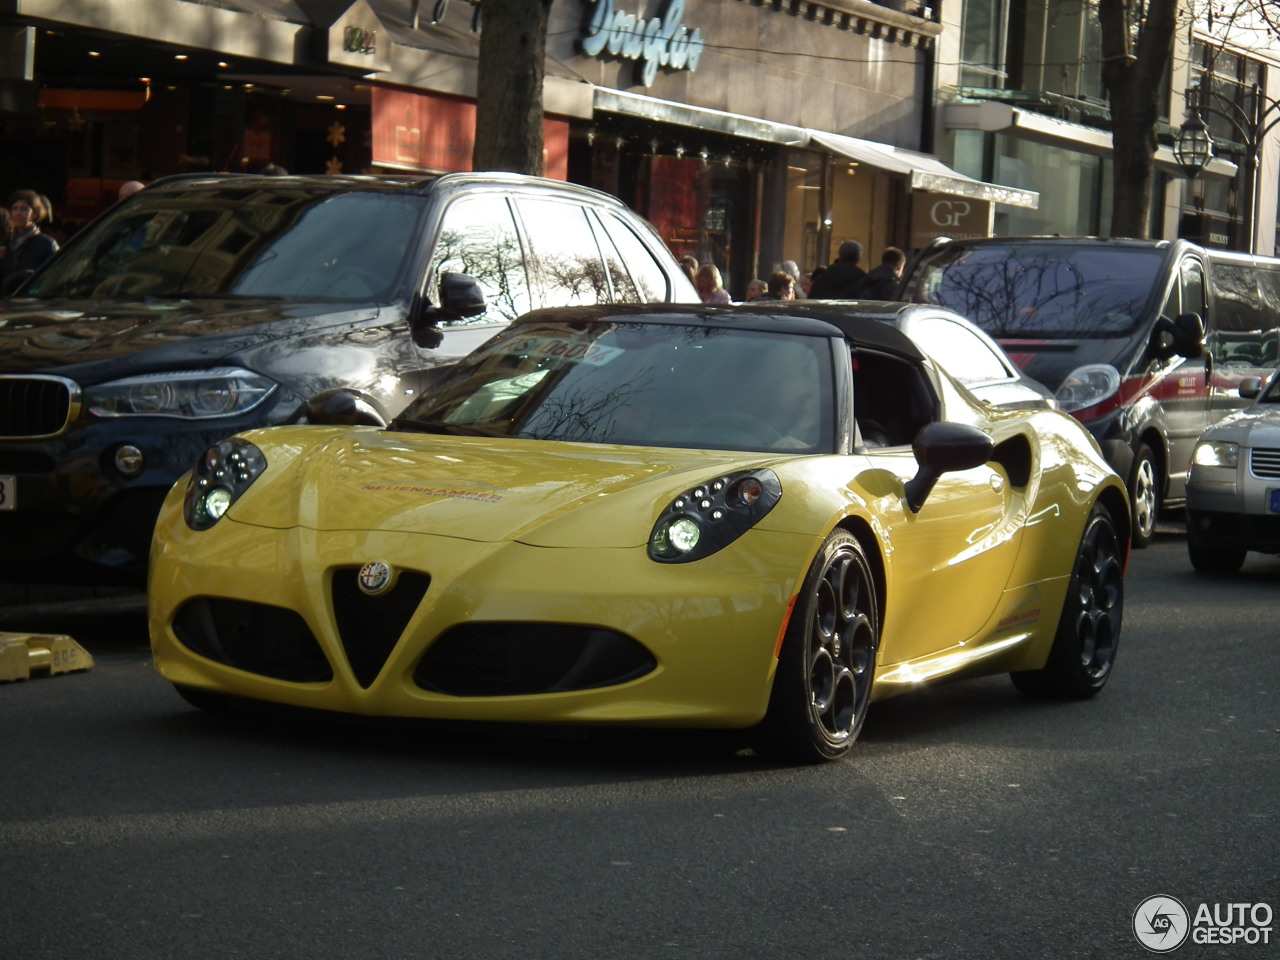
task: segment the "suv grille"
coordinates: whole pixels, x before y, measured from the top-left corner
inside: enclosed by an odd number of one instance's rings
[[[1253,448],[1251,452],[1251,472],[1256,476],[1262,478],[1280,478],[1280,449],[1270,448]]]
[[[81,396],[79,386],[71,380],[50,375],[0,376],[0,438],[7,439],[36,438],[54,436],[64,431],[79,414]]]

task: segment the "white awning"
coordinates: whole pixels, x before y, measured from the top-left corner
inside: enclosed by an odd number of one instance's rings
[[[965,176],[931,155],[890,145],[817,130],[808,130],[810,145],[819,147],[861,163],[908,177],[912,189],[961,196],[1030,209],[1038,209],[1039,193],[1034,191],[988,183]]]

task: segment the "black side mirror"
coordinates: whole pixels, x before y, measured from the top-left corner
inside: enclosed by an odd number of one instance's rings
[[[440,346],[442,335],[438,325],[441,320],[468,318],[483,314],[487,308],[487,303],[479,284],[468,274],[445,272],[441,277],[438,290],[439,306],[427,305],[412,315],[410,320],[411,334],[416,345],[423,348],[434,348]]]
[[[381,407],[372,397],[350,388],[334,388],[312,397],[306,404],[306,422],[315,425],[361,425],[386,427],[388,419]]]
[[[927,425],[919,431],[913,442],[913,452],[919,468],[917,474],[904,485],[908,505],[914,514],[919,512],[937,481],[944,473],[972,469],[990,461],[994,448],[993,440],[980,430],[969,425],[946,422],[935,422]]]
[[[1162,316],[1157,320],[1153,330],[1152,341],[1152,350],[1161,360],[1166,360],[1176,355],[1189,359],[1196,359],[1204,354],[1205,327],[1202,317],[1197,313],[1185,313],[1172,320]]]
[[[1255,376],[1243,378],[1238,387],[1238,392],[1241,397],[1245,399],[1253,399],[1260,395],[1262,391],[1263,382],[1262,378]]]

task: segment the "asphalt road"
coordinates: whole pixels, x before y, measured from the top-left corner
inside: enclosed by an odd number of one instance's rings
[[[1280,735],[1277,600],[1280,560],[1252,556],[1239,578],[1212,581],[1191,573],[1181,536],[1166,533],[1131,562],[1123,640],[1114,677],[1101,696],[1089,703],[1049,704],[1026,701],[1003,677],[957,683],[876,705],[851,759],[823,767],[777,767],[704,738],[681,735],[580,737],[383,723],[209,716],[191,710],[151,671],[142,623],[129,617],[83,624],[78,632],[97,660],[90,672],[0,686],[0,958],[74,960],[502,958],[699,958],[1117,958],[1150,956],[1131,930],[1134,911],[1149,896],[1168,894],[1187,904],[1266,903],[1280,911]],[[1183,945],[1172,956],[1260,959],[1280,955],[1272,920],[1271,944]]]

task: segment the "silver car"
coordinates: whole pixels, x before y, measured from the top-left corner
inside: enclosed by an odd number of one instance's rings
[[[1202,433],[1195,447],[1187,481],[1187,539],[1190,562],[1199,573],[1226,574],[1238,572],[1248,551],[1280,555],[1280,377],[1273,375],[1264,391],[1259,377],[1246,378],[1239,386],[1241,396],[1254,399],[1252,405],[1221,420]]]

